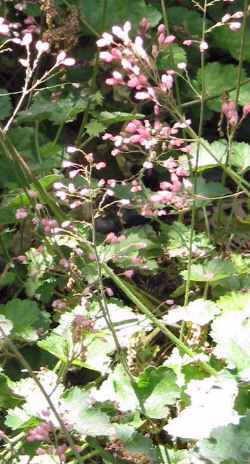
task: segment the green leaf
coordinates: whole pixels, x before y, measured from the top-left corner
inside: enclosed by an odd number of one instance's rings
[[[237,82],[238,70],[237,66],[229,64],[222,64],[218,62],[213,62],[205,65],[203,69],[199,69],[197,75],[197,79],[200,89],[203,78],[205,81],[206,96],[210,97],[218,95],[218,97],[211,100],[207,100],[206,104],[208,108],[214,111],[221,112],[221,107],[222,97],[225,91],[235,86]],[[244,80],[246,78],[246,74],[243,69],[241,76],[241,80]]]
[[[73,425],[73,429],[79,434],[93,436],[108,436],[114,434],[114,429],[110,422],[108,415],[103,412],[98,408],[90,404],[90,400],[89,393],[86,392],[77,387],[75,387],[65,393],[62,401],[67,409],[67,420]]]
[[[168,7],[167,13],[168,13],[169,24],[171,25],[173,31],[178,31],[180,27],[184,32],[185,36],[193,37],[199,39],[201,38],[202,30],[202,24],[203,24],[201,15],[193,9],[186,8],[180,6],[176,7]],[[211,22],[207,19],[207,25]]]
[[[249,300],[243,308],[244,309],[239,309],[237,303],[234,308],[230,307],[225,306],[226,302],[222,297],[222,306],[225,308],[222,314],[215,318],[212,324],[210,335],[217,344],[213,353],[220,359],[226,359],[232,369],[234,366],[238,371],[241,378],[248,381],[250,380],[250,332],[249,309]],[[243,302],[239,299],[242,308]]]
[[[4,315],[8,319],[12,322],[13,326],[13,335],[24,339],[32,339],[37,338],[36,331],[37,329],[47,325],[48,318],[46,317],[47,313],[45,312],[41,312],[36,302],[27,299],[25,300],[21,300],[16,298],[11,300],[5,305],[0,308],[0,313]]]
[[[219,427],[212,432],[210,439],[203,440],[198,443],[198,453],[199,457],[210,463],[217,464],[227,463],[230,464],[248,464],[250,459],[250,437],[249,433],[250,427],[250,414],[241,419],[239,425],[229,425],[226,427]]]
[[[40,424],[41,421],[35,418],[30,418],[26,412],[20,407],[15,407],[14,409],[10,409],[4,423],[8,427],[13,430],[28,430],[33,427],[35,427]]]
[[[133,454],[137,454],[139,453],[146,456],[153,462],[157,461],[156,451],[150,438],[146,437],[141,433],[136,432],[133,427],[126,425],[115,424],[116,435],[117,439],[121,441],[125,446],[126,451],[133,456]]]
[[[180,258],[188,257],[189,251],[189,245],[191,231],[190,227],[187,226],[177,221],[170,225],[162,223],[160,227],[161,234],[160,235],[161,242],[166,250],[170,257],[182,257]],[[213,250],[213,246],[210,242],[205,233],[198,233],[194,230],[193,235],[192,246],[192,250],[193,256],[205,256]]]
[[[145,115],[138,113],[133,114],[129,113],[122,112],[116,111],[118,112],[112,112],[104,111],[100,113],[100,119],[106,126],[107,127],[113,124],[124,122],[128,122],[133,120],[136,119],[142,119],[146,116]]]
[[[151,5],[146,5],[144,0],[134,0],[132,3],[131,0],[109,0],[107,3],[107,8],[105,26],[105,30],[110,30],[113,25],[123,24],[128,20],[130,20],[134,26],[138,27],[139,23],[143,17],[146,17],[149,21],[152,27],[157,25],[161,18],[161,14],[156,8]],[[79,9],[84,24],[86,22],[99,33],[103,32],[103,0],[86,0],[83,2],[78,0]],[[89,34],[90,30],[86,28]]]
[[[104,125],[100,122],[98,120],[92,119],[85,127],[87,133],[90,137],[94,136],[93,137],[99,136],[98,135],[105,131],[106,127],[105,125]]]
[[[126,235],[122,241],[114,244],[107,244],[98,246],[99,257],[106,262],[112,260],[117,263],[122,267],[136,267],[133,263],[133,258],[139,256],[145,259],[145,263],[139,265],[140,269],[144,269],[147,270],[153,264],[153,260],[147,258],[153,258],[159,254],[159,247],[156,241],[156,234],[151,226],[147,225],[143,227],[133,227],[126,231]]]
[[[239,95],[239,105],[243,106],[244,105],[250,102],[250,82],[243,84],[242,86],[241,84]],[[237,93],[236,89],[229,93],[229,99],[232,100],[236,101],[236,93]],[[245,79],[244,80],[242,76],[241,82],[243,82]]]
[[[213,181],[206,182],[206,180],[201,176],[200,175],[197,179],[197,187],[196,194],[205,198],[198,199],[197,204],[200,205],[208,204],[210,198],[222,197],[228,195],[232,193],[227,187],[223,186],[223,184],[219,182],[211,182]]]
[[[211,34],[212,40],[215,46],[220,49],[229,52],[234,59],[239,60],[241,44],[241,33],[234,32],[230,31],[228,27],[219,27],[214,29]],[[243,59],[248,62],[250,61],[250,49],[248,45],[250,40],[250,31],[246,28],[245,35],[245,45],[243,53]]]
[[[217,166],[219,163],[224,164],[226,160],[227,150],[227,146],[225,141],[216,141],[210,144],[209,142],[203,139],[202,141],[203,143],[199,145],[198,142],[193,142],[191,145],[192,148],[191,153],[191,162],[194,168],[196,165],[196,158],[198,153],[198,169],[201,171],[205,169],[210,168]]]
[[[139,407],[139,403],[134,389],[132,385],[129,377],[121,365],[117,365],[114,370],[109,376],[102,384],[100,388],[97,390],[92,391],[92,396],[98,401],[115,401],[119,410],[124,412],[129,411],[136,411]]]
[[[8,385],[8,379],[4,374],[0,373],[0,407],[1,409],[5,409],[12,408],[21,403],[23,401],[18,396],[13,393]]]
[[[152,367],[147,368],[139,378],[136,389],[138,396],[143,404],[147,416],[157,419],[165,418],[168,414],[168,405],[175,404],[180,395],[180,390],[176,383],[176,376],[172,370],[166,367],[162,366],[158,368]]]
[[[178,64],[181,63],[185,63],[187,62],[187,58],[185,50],[183,48],[176,44],[172,44],[159,52],[157,59],[157,66],[160,71],[163,71],[169,69],[174,69],[174,70],[178,69]]]
[[[4,225],[16,223],[15,210],[14,211],[12,207],[0,207],[0,224],[2,224]]]
[[[221,308],[223,312],[228,311],[240,311],[246,309],[246,308],[250,303],[250,297],[248,293],[235,292],[231,292],[222,296],[217,300],[216,304]]]
[[[218,258],[219,259],[214,259],[203,264],[193,264],[191,267],[191,281],[200,282],[208,282],[213,283],[231,276],[236,270],[232,263],[224,261]],[[187,271],[183,271],[182,274],[185,281],[187,278]]]
[[[12,111],[12,105],[10,96],[5,88],[0,88],[0,120],[3,120],[11,115]]]
[[[50,99],[40,95],[33,103],[28,110],[23,111],[19,113],[18,120],[21,122],[25,122],[40,121],[49,120],[57,125],[73,121],[75,120],[78,114],[86,109],[87,104],[86,100],[77,98],[73,96],[61,97],[59,101],[51,103]]]
[[[240,169],[241,173],[247,170],[250,166],[250,145],[246,143],[242,142],[241,143],[237,142],[234,142],[232,146],[232,150],[230,160],[232,164],[233,165]]]

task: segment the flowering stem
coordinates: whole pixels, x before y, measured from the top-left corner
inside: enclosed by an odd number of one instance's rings
[[[170,35],[170,32],[168,19],[167,10],[165,2],[165,0],[161,0],[161,6],[163,18],[166,29],[167,35]],[[178,107],[180,106],[181,102],[179,84],[178,79],[176,75],[174,77],[176,93],[176,98]],[[173,51],[171,46],[171,44],[169,49],[170,51],[170,57],[171,65],[173,68],[175,64],[174,61]]]
[[[203,52],[201,52],[201,70],[202,80],[201,103],[199,123],[196,155],[194,172],[193,173],[194,180],[193,185],[193,192],[194,198],[192,203],[191,220],[191,226],[189,244],[188,259],[187,274],[187,278],[185,286],[184,306],[188,306],[191,280],[192,254],[193,256],[192,250],[194,233],[196,217],[196,208],[197,202],[195,198],[197,194],[198,171],[199,163],[199,159],[203,126],[204,115],[204,111],[206,86],[204,68],[205,61]],[[205,40],[206,23],[207,5],[207,0],[205,0],[204,3],[203,24],[202,37],[202,42],[206,41]],[[182,324],[180,335],[180,339],[182,339],[184,334],[185,326],[185,321]]]

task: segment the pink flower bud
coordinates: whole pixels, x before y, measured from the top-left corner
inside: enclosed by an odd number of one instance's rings
[[[6,24],[1,24],[0,22],[0,35],[8,35],[10,30],[8,25]]]
[[[48,42],[44,42],[39,40],[39,42],[38,40],[35,46],[37,50],[39,53],[40,54],[41,54],[48,51],[50,47],[49,43]]]
[[[101,60],[107,63],[111,63],[112,62],[114,58],[112,54],[111,53],[106,51],[101,51],[103,52],[100,52],[99,56]]]
[[[57,55],[56,62],[57,64],[62,63],[66,57],[66,53],[63,51],[62,51]]]
[[[63,65],[65,66],[69,66],[69,67],[74,65],[76,62],[77,61],[73,58],[67,57],[69,58],[64,59],[62,62]]]
[[[19,220],[25,219],[28,215],[28,213],[27,209],[23,208],[20,208],[16,210],[16,219]]]
[[[129,279],[133,279],[132,278],[134,274],[134,270],[127,270],[122,274]]]
[[[250,102],[248,103],[245,105],[244,104],[243,111],[243,116],[246,117],[250,112]]]
[[[164,41],[164,44],[168,45],[173,43],[176,39],[177,38],[173,35],[170,35],[166,37]]]
[[[231,15],[228,13],[226,14],[222,17],[221,22],[224,23],[228,22],[231,18]]]
[[[102,38],[97,41],[96,43],[99,48],[105,47],[110,45],[113,41],[113,36],[111,34],[107,33],[103,33]]]
[[[230,30],[234,32],[238,31],[241,27],[241,23],[239,22],[231,22],[229,25]]]
[[[199,49],[200,48],[201,53],[205,52],[208,48],[208,45],[206,41],[201,41],[200,45]]]
[[[191,46],[193,42],[191,39],[187,39],[189,40],[184,40],[183,43],[183,45],[187,46]]]
[[[26,33],[23,38],[21,44],[25,46],[29,46],[32,42],[32,35],[30,33]]]
[[[95,165],[96,170],[100,170],[105,168],[106,167],[106,163],[104,162],[100,162]]]

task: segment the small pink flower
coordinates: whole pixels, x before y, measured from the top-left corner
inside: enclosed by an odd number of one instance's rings
[[[243,111],[243,116],[246,117],[250,112],[250,102],[248,103],[245,105],[244,104]]]
[[[64,60],[66,57],[66,53],[63,51],[61,51],[57,56],[56,60],[56,64],[61,64]]]
[[[164,41],[164,44],[168,45],[173,43],[176,39],[177,38],[173,35],[170,35],[166,37]]]
[[[133,279],[132,278],[134,274],[134,270],[127,270],[122,274],[129,279]]]
[[[101,51],[103,52],[100,52],[99,56],[101,60],[107,63],[111,63],[113,61],[114,57],[111,53],[106,51]]]
[[[106,163],[101,161],[102,162],[100,162],[95,165],[96,170],[100,170],[105,168],[106,167]]]
[[[20,208],[16,210],[16,219],[19,220],[25,219],[28,215],[28,213],[27,209],[23,208]]]
[[[49,43],[48,42],[44,42],[40,40],[38,41],[37,41],[35,46],[37,50],[39,53],[40,54],[41,54],[48,51],[50,47]]]
[[[67,67],[73,66],[76,62],[77,61],[73,58],[67,57],[69,58],[65,58],[62,62],[62,64],[65,66],[69,66]]]
[[[99,48],[102,48],[111,45],[111,44],[113,41],[113,36],[110,34],[105,32],[102,36],[96,43]]]
[[[149,98],[149,96],[148,92],[138,92],[135,94],[135,98],[138,100],[145,100]]]
[[[146,34],[146,33],[150,28],[150,23],[147,18],[144,17],[141,21],[139,25],[141,30],[142,34]]]
[[[80,150],[76,147],[74,146],[68,146],[66,150],[69,154],[72,154]]]
[[[32,39],[32,34],[30,33],[26,33],[23,38],[21,44],[21,45],[25,46],[29,46],[32,42],[33,38]]]
[[[181,62],[177,64],[177,68],[181,70],[185,70],[187,68],[187,64],[185,62]]]
[[[224,23],[228,22],[231,18],[231,15],[228,13],[227,13],[222,17],[221,22]]]
[[[108,287],[106,287],[105,290],[108,296],[111,297],[115,294],[114,293],[112,289]]]
[[[114,244],[119,242],[118,236],[115,233],[111,232],[106,236],[105,241],[107,243]]]
[[[205,41],[201,41],[200,44],[200,48],[199,46],[201,53],[205,52],[208,48],[208,43]]]
[[[241,27],[241,23],[239,22],[231,22],[230,24],[229,22],[229,27],[231,31],[235,32],[239,30]]]
[[[240,19],[243,18],[244,15],[242,11],[239,11],[235,12],[232,16],[232,18],[236,19]]]
[[[10,31],[9,26],[6,24],[4,24],[0,22],[0,35],[8,35]]]
[[[183,41],[183,45],[188,46],[188,47],[192,45],[193,41],[190,39],[185,40]]]
[[[149,161],[145,161],[143,164],[143,168],[148,169],[152,169],[153,167],[153,163]]]

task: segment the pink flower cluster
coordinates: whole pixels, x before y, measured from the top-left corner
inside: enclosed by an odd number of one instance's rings
[[[173,87],[174,79],[173,80],[174,71],[170,69],[165,71],[160,78],[161,83],[157,88],[151,83],[154,79],[155,60],[160,50],[172,44],[175,40],[175,36],[166,34],[165,26],[161,24],[158,28],[158,45],[154,45],[152,49],[152,56],[149,56],[144,47],[144,42],[143,37],[139,35],[133,40],[128,36],[131,30],[131,26],[130,22],[126,22],[123,27],[115,26],[112,29],[112,34],[104,33],[101,38],[97,42],[97,46],[102,49],[105,48],[107,49],[100,52],[100,59],[109,64],[114,62],[119,65],[119,69],[114,70],[111,77],[106,80],[106,84],[112,86],[121,85],[126,86],[135,92],[134,96],[138,100],[151,100],[156,106],[159,105],[156,89],[168,94]]]
[[[231,31],[235,32],[239,30],[241,27],[241,22],[238,20],[243,18],[243,13],[242,11],[238,11],[233,14],[232,15],[228,13],[223,16],[221,22],[223,25],[227,25]]]
[[[237,125],[238,121],[238,114],[236,104],[234,101],[227,101],[229,102],[224,102],[222,105],[222,112],[224,115],[226,119],[229,126],[234,127]]]
[[[182,138],[178,137],[178,131],[186,127],[190,124],[190,120],[188,120],[184,123],[176,123],[171,127],[166,123],[162,123],[158,118],[152,123],[146,119],[144,120],[133,120],[129,122],[119,134],[115,135],[108,133],[104,134],[103,140],[109,140],[113,142],[115,147],[111,153],[114,157],[115,156],[122,152],[129,152],[131,149],[141,151],[145,154],[147,151],[151,152],[157,150],[161,153],[167,149],[176,150],[186,153],[190,151],[190,146],[186,144]]]
[[[185,194],[184,190],[188,190],[188,187],[191,187],[191,183],[186,179],[189,173],[185,167],[181,165],[178,161],[172,158],[170,158],[162,163],[168,171],[170,175],[170,180],[166,182],[166,181],[160,183],[160,190],[150,196],[151,207],[158,204],[168,206],[173,206],[177,209],[184,209],[188,204],[188,195]],[[162,215],[166,213],[162,210],[157,211],[157,215]]]
[[[45,422],[30,430],[27,435],[26,440],[31,443],[31,442],[38,441],[46,441],[46,442],[50,440],[50,433],[52,433],[54,429],[52,423],[48,422]]]

